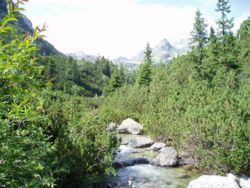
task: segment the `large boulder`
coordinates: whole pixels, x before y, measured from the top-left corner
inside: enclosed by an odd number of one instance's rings
[[[153,161],[153,164],[157,166],[165,167],[170,166],[175,167],[173,166],[178,166],[179,162],[179,157],[177,151],[172,147],[165,147],[160,150],[160,152]]]
[[[152,146],[154,143],[154,141],[148,137],[144,136],[137,136],[129,140],[128,146],[134,148],[144,148]]]
[[[137,135],[142,133],[142,129],[143,129],[142,125],[130,118],[129,118],[125,120],[124,120],[118,128],[118,132],[121,133],[128,134],[132,134]]]
[[[138,153],[142,151],[140,149],[132,148],[128,146],[124,145],[120,145],[118,149],[118,153],[119,151],[118,155],[122,155],[126,154],[127,155],[135,153]]]
[[[238,183],[238,181],[236,177],[230,174],[226,177],[213,175],[205,175],[201,176],[198,178],[194,180],[189,183],[188,188],[241,188]]]
[[[128,158],[130,159],[119,160],[115,160],[112,165],[113,165],[114,168],[118,169],[123,168],[128,166],[132,166],[140,164],[149,164],[149,160],[145,158]]]
[[[155,142],[150,148],[154,151],[158,151],[167,146],[165,145],[167,144],[159,142]]]

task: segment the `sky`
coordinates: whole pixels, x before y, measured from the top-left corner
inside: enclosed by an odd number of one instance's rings
[[[220,16],[215,12],[217,0],[29,0],[29,2],[24,6],[25,10],[24,14],[31,20],[34,26],[42,26],[45,22],[48,27],[45,33],[46,39],[62,52],[67,53],[82,51],[87,54],[96,55],[103,55],[111,59],[122,56],[131,57],[136,55],[145,48],[147,42],[153,47],[159,42],[165,38],[172,43],[179,40],[189,38],[193,26],[195,11],[199,8],[208,24],[212,25],[216,28],[215,20]],[[235,23],[234,32],[238,29],[241,22],[250,16],[250,0],[231,0],[232,10],[229,16],[234,18]]]

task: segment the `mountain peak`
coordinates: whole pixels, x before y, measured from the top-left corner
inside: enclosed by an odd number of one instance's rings
[[[68,56],[70,56],[74,58],[74,59],[83,60],[90,62],[94,62],[96,61],[98,57],[97,56],[85,54],[83,51],[77,51],[77,52],[65,54]]]
[[[169,44],[170,44],[170,43],[167,38],[165,38],[158,43]]]
[[[173,48],[173,47],[167,39],[166,38],[162,40],[156,45],[155,49],[164,50],[162,49],[167,50],[172,50]]]

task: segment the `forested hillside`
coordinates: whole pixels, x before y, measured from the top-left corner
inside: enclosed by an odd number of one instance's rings
[[[102,106],[102,111],[109,112],[110,121],[119,121],[127,117],[132,117],[140,121],[146,128],[147,133],[151,135],[156,139],[163,141],[178,148],[185,155],[193,156],[194,163],[198,166],[213,172],[222,173],[231,172],[241,174],[250,174],[250,89],[250,55],[249,51],[250,47],[250,17],[243,22],[238,32],[234,34],[232,31],[233,23],[233,19],[229,18],[230,6],[228,1],[218,1],[216,10],[218,14],[217,26],[218,28],[216,33],[214,28],[208,28],[205,19],[200,11],[197,10],[190,42],[192,49],[188,54],[174,59],[168,64],[162,64],[158,66],[152,65],[151,50],[148,44],[145,50],[145,56],[144,61],[137,72],[134,84],[127,84],[123,87],[115,90],[112,94],[108,96]]]
[[[206,21],[201,12],[197,10],[190,41],[191,50],[188,54],[175,58],[167,64],[152,64],[152,52],[150,44],[146,45],[143,61],[138,70],[131,72],[114,64],[104,57],[100,57],[93,63],[82,60],[76,60],[60,53],[49,44],[50,48],[43,47],[39,42],[43,41],[42,36],[46,28],[36,28],[32,31],[22,30],[18,21],[22,6],[27,0],[19,0],[15,5],[10,1],[0,0],[0,7],[7,7],[0,20],[0,187],[10,188],[15,187],[103,187],[105,177],[115,172],[112,165],[119,143],[116,132],[107,132],[106,125],[111,122],[119,123],[128,116],[144,124],[145,132],[156,140],[164,142],[169,146],[175,146],[183,156],[187,155],[192,157],[194,167],[200,168],[209,172],[223,174],[229,172],[241,175],[250,175],[250,38],[250,18],[246,19],[241,25],[237,33],[232,33],[233,21],[228,15],[230,8],[229,2],[224,0],[218,0],[216,11],[218,15],[217,28],[208,28]]]

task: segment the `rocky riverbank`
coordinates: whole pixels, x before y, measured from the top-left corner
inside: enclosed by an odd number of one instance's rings
[[[250,179],[247,177],[238,178],[231,174],[226,177],[202,175],[198,172],[194,170],[187,170],[184,166],[191,163],[188,157],[184,158],[181,157],[176,149],[172,147],[168,147],[165,143],[156,142],[146,135],[142,135],[144,127],[137,122],[130,118],[128,118],[121,123],[121,125],[116,125],[115,123],[111,123],[107,128],[108,131],[117,131],[122,140],[122,143],[118,150],[117,155],[112,165],[118,170],[116,176],[110,178],[108,187],[113,188],[150,188],[154,187],[161,188],[203,188],[250,188]]]
[[[115,188],[132,187],[136,188],[143,187],[157,187],[182,188],[186,188],[188,184],[187,183],[199,175],[194,172],[190,173],[183,168],[179,167],[183,163],[176,149],[172,147],[167,147],[165,143],[157,142],[153,140],[148,136],[142,135],[143,131],[143,126],[137,122],[129,118],[125,120],[119,125],[112,123],[108,126],[107,130],[112,131],[118,131],[119,135],[122,139],[122,143],[118,150],[117,155],[112,165],[118,170],[116,176],[111,178],[109,182],[109,187]]]

